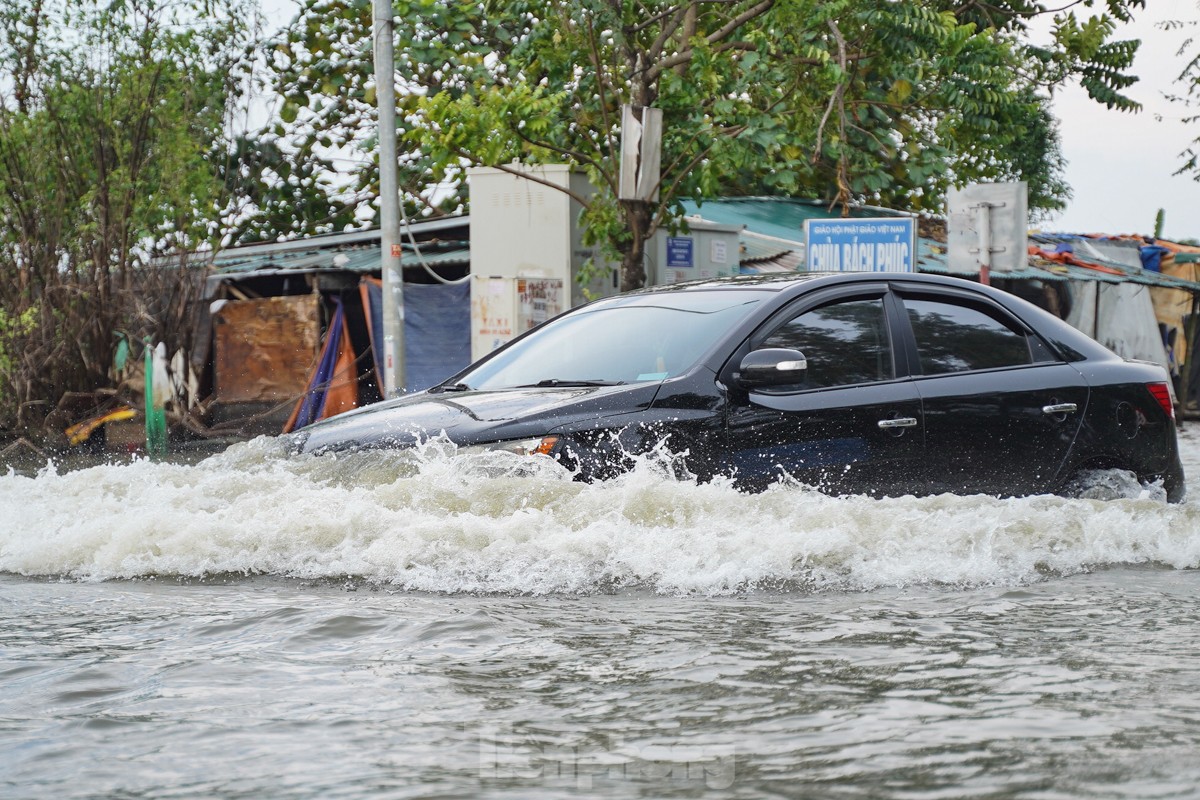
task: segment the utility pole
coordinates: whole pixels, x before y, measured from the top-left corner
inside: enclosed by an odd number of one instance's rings
[[[401,264],[401,251],[394,84],[393,12],[390,0],[373,0],[374,20],[374,65],[379,126],[379,143],[382,273],[383,291],[384,388],[385,400],[399,396],[406,388],[403,279]]]
[[[991,225],[991,209],[995,207],[1004,207],[1004,203],[995,204],[986,202],[982,202],[974,207],[977,212],[977,225],[979,240],[978,246],[979,274],[979,282],[984,286],[990,285],[990,277],[993,251]]]

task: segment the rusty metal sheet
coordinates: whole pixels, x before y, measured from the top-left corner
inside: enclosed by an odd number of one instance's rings
[[[320,327],[317,295],[309,294],[227,302],[213,316],[214,342],[214,394],[217,401],[225,403],[261,401],[280,402],[300,396],[306,388],[308,376],[317,356],[320,339]]]

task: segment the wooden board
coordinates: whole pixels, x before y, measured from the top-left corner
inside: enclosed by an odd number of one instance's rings
[[[300,396],[306,388],[308,376],[316,360],[320,341],[320,326],[317,294],[308,294],[228,302],[213,315],[214,344],[214,394],[217,401],[224,403],[259,401],[280,402]]]

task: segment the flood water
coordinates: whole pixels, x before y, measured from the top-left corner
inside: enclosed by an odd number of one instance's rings
[[[609,484],[579,485],[557,469],[514,459],[458,458],[436,445],[418,454],[290,458],[268,439],[251,442],[191,466],[145,462],[0,477],[0,797],[9,798],[555,798],[559,797],[922,798],[1192,798],[1200,789],[1200,424],[1181,433],[1192,502],[1169,507],[1138,486],[1118,499],[830,498],[794,485],[757,495],[677,479],[652,462]]]

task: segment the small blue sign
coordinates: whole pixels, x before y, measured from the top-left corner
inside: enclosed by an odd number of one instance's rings
[[[914,272],[916,256],[915,218],[909,217],[813,219],[805,222],[807,270],[819,272]]]
[[[666,245],[667,252],[666,259],[668,268],[689,268],[694,267],[694,240],[690,237],[668,237]]]

